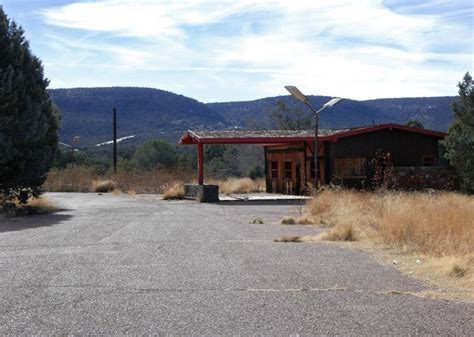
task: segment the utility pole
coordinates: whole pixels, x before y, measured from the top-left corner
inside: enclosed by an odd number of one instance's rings
[[[117,108],[113,107],[113,170],[114,174],[117,173],[117,126],[116,113],[116,109]]]

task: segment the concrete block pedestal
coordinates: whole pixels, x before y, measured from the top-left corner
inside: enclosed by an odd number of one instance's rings
[[[185,198],[190,199],[195,199],[201,202],[219,202],[219,185],[207,185],[189,184],[185,184]]]

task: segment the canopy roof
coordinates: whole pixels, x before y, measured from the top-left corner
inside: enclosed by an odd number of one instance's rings
[[[314,130],[223,130],[195,131],[187,130],[178,143],[183,144],[284,144],[295,143],[314,140]],[[344,129],[330,130],[320,129],[318,133],[318,141],[327,141],[350,136],[387,129],[395,129],[418,133],[439,138],[444,138],[447,133],[395,124],[383,124],[379,125]]]

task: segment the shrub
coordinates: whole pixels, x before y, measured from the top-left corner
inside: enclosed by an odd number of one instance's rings
[[[93,191],[96,192],[101,193],[105,193],[113,191],[116,189],[116,184],[114,181],[110,180],[95,180],[97,181],[93,181],[92,188]]]
[[[181,183],[175,183],[169,188],[164,192],[163,197],[164,200],[183,199],[185,194],[184,185]]]
[[[296,222],[294,218],[292,217],[285,217],[281,220],[281,224],[292,225],[296,224]]]
[[[251,168],[248,173],[248,177],[252,179],[253,180],[264,177],[264,172],[259,165],[256,165]]]

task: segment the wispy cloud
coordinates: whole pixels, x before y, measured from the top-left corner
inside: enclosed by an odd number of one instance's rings
[[[182,2],[141,0],[132,1],[106,0],[90,2],[75,2],[61,6],[42,9],[41,15],[52,31],[49,47],[59,51],[49,60],[45,60],[53,84],[88,85],[133,85],[157,87],[182,93],[206,101],[250,99],[270,95],[284,94],[283,84],[296,84],[308,93],[346,96],[352,98],[366,98],[404,96],[447,95],[456,94],[455,84],[473,64],[472,5],[464,4],[453,6],[446,1],[423,2],[362,0],[304,1],[277,0],[268,2],[203,0]],[[88,72],[80,72],[81,68],[94,69],[94,77]]]

